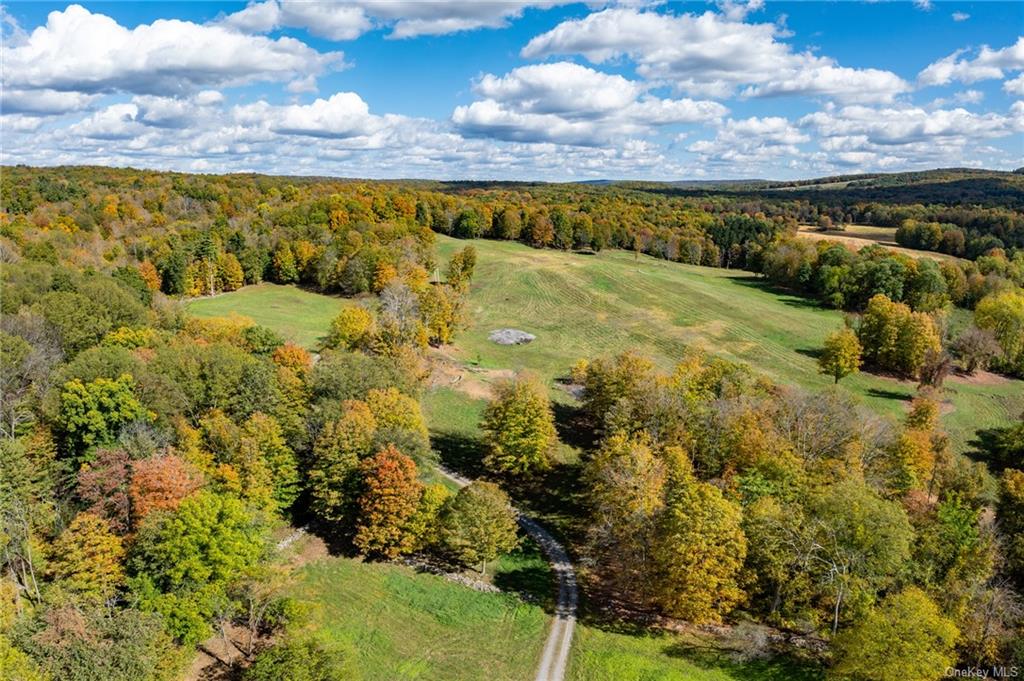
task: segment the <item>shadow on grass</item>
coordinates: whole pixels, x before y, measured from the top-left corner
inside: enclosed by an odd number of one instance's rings
[[[483,442],[478,438],[454,431],[433,431],[431,435],[431,445],[438,453],[440,463],[447,468],[470,478],[484,477],[486,471],[483,465],[483,461],[486,454],[486,448]]]
[[[585,533],[585,521],[584,490],[580,479],[582,468],[578,463],[562,463],[529,478],[507,478],[502,481],[502,485],[522,511],[539,521],[570,550],[573,545],[580,545]]]
[[[549,614],[555,611],[557,586],[552,571],[535,543],[527,540],[514,552],[503,558],[492,579],[493,584],[503,591],[525,594],[531,602],[537,603]]]
[[[570,446],[585,450],[592,449],[595,445],[595,436],[593,432],[584,422],[581,409],[573,405],[557,402],[553,402],[551,406],[554,413],[555,425],[559,439]]]
[[[823,352],[822,348],[797,348],[796,351],[797,353],[810,358],[817,360],[822,356]]]
[[[804,309],[812,309],[819,310],[826,309],[816,299],[802,296],[789,289],[784,288],[766,280],[755,276],[733,278],[738,285],[759,290],[773,295],[781,302],[789,306]]]
[[[817,665],[784,655],[777,655],[765,658],[741,661],[733,658],[729,652],[711,645],[697,645],[678,641],[665,647],[663,651],[668,656],[682,659],[707,669],[721,669],[733,673],[737,678],[754,679],[761,681],[819,681],[824,678],[821,668]]]
[[[912,395],[904,392],[893,390],[874,388],[868,389],[867,394],[873,397],[888,399],[892,399],[900,401],[908,401],[912,400]]]

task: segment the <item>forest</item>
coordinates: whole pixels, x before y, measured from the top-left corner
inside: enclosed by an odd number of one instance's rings
[[[243,631],[242,660],[225,679],[357,678],[351,653],[301,634],[308,608],[286,589],[288,567],[276,549],[296,527],[307,527],[337,552],[379,562],[419,560],[481,574],[519,544],[516,509],[540,498],[557,505],[565,485],[578,492],[565,524],[553,527],[580,567],[580,586],[601,617],[648,625],[657,618],[696,627],[757,625],[777,633],[775,651],[830,679],[937,679],[949,668],[1024,665],[1024,418],[976,433],[969,452],[956,450],[943,428],[942,389],[952,375],[990,381],[1024,377],[1024,191],[1020,174],[959,171],[821,180],[821,185],[698,188],[648,184],[455,183],[172,173],[95,167],[33,168],[4,166],[0,183],[0,391],[0,670],[12,680],[178,679],[207,639]],[[497,384],[481,415],[482,456],[467,466],[477,479],[459,490],[441,483],[436,466],[456,464],[434,439],[421,404],[437,355],[474,323],[469,297],[481,275],[476,239],[517,241],[537,249],[591,254],[620,249],[674,263],[750,271],[778,290],[847,315],[815,354],[822,373],[837,384],[861,370],[916,384],[916,395],[898,421],[877,416],[838,391],[806,391],[695,347],[664,367],[628,347],[607,356],[583,356],[558,379],[575,399],[566,401],[545,378],[525,369]],[[244,317],[202,319],[184,309],[188,299],[224,295],[265,281],[346,299],[315,353]],[[834,241],[802,239],[798,226],[837,230],[854,223],[896,228],[897,243],[923,252],[918,258],[876,244],[856,251]],[[467,241],[444,259],[437,250],[437,233]],[[568,444],[580,452],[578,462],[567,467],[557,453]]]

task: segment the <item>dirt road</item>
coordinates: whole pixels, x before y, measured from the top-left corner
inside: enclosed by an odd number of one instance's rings
[[[558,595],[553,623],[547,637],[538,669],[534,681],[563,681],[575,626],[578,601],[578,593],[574,568],[564,547],[542,527],[527,516],[519,514],[519,524],[525,533],[538,543],[552,567],[558,579]],[[439,467],[441,473],[461,487],[468,485],[471,480],[443,468]]]

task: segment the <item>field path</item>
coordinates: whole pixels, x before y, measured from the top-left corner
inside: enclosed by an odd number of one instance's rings
[[[520,526],[542,549],[558,578],[559,591],[556,605],[554,621],[548,635],[534,681],[564,681],[565,673],[576,621],[578,594],[574,568],[567,553],[562,545],[538,523],[523,514],[518,514],[518,521]],[[440,473],[462,488],[472,481],[441,466],[437,466]]]

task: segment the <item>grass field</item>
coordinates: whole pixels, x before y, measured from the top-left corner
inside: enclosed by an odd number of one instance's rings
[[[528,605],[515,595],[477,592],[434,575],[417,573],[406,566],[369,563],[345,557],[325,557],[303,566],[291,594],[309,605],[309,612],[301,630],[348,654],[361,681],[441,680],[450,681],[474,680],[507,681],[532,678],[548,628],[550,603]],[[624,680],[685,681],[810,681],[819,677],[784,660],[738,664],[718,655],[687,646],[685,638],[675,635],[638,635],[607,631],[584,624],[577,627],[567,676],[574,681],[620,681]],[[550,591],[550,576],[545,563],[533,553],[505,558],[497,564],[493,582],[512,591]]]
[[[194,299],[185,304],[189,312],[199,317],[221,317],[235,314],[251,318],[257,323],[275,330],[287,340],[311,350],[318,349],[329,328],[330,322],[344,306],[354,304],[352,300],[313,293],[295,287],[268,283],[244,287],[237,291],[212,297]]]
[[[842,313],[818,307],[813,301],[773,289],[757,277],[745,272],[677,264],[619,251],[587,255],[532,249],[517,243],[477,240],[478,266],[470,296],[471,327],[458,335],[454,353],[462,360],[495,369],[530,369],[549,379],[565,375],[575,360],[633,349],[648,355],[668,369],[688,345],[697,345],[729,359],[745,362],[776,380],[816,390],[828,388],[832,381],[818,373],[814,355],[827,334],[842,325]],[[246,315],[304,346],[316,348],[338,310],[354,301],[263,283],[226,295],[190,301],[188,310],[200,316]],[[976,429],[1004,425],[1024,411],[1024,382],[991,377],[986,381],[967,381],[954,377],[946,381],[944,422],[957,449],[963,450]],[[851,392],[880,413],[899,418],[916,389],[914,383],[863,373],[844,379],[838,389]],[[521,346],[498,346],[486,338],[492,330],[504,327],[520,328],[539,336],[533,343]],[[467,242],[438,236],[440,255],[445,258]],[[456,410],[438,410],[434,423],[444,425],[444,418],[461,418]],[[553,397],[565,401],[567,394],[556,390]]]
[[[527,604],[514,595],[477,592],[434,575],[418,574],[409,567],[386,564],[371,564],[344,557],[326,557],[303,567],[294,595],[312,605],[308,627],[327,644],[341,648],[353,656],[362,681],[397,681],[407,679],[466,681],[484,678],[490,681],[517,681],[529,677],[540,655],[548,619],[541,606]]]
[[[567,677],[572,681],[616,681],[625,680],[664,681],[813,681],[823,678],[819,670],[809,667],[803,667],[783,658],[742,662],[731,661],[727,656],[698,641],[691,641],[682,636],[667,634],[661,635],[617,633],[586,626],[577,627]]]
[[[818,373],[815,355],[826,335],[842,325],[842,312],[822,308],[807,299],[773,289],[760,279],[746,272],[677,264],[619,251],[587,255],[532,249],[517,243],[477,240],[478,262],[470,297],[472,327],[460,333],[455,344],[463,360],[491,368],[530,369],[549,379],[565,375],[575,360],[633,349],[650,356],[668,369],[691,344],[730,359],[747,363],[778,381],[816,390],[829,388],[832,380]],[[976,429],[1006,424],[1024,410],[1024,382],[998,379],[974,383],[951,377],[947,382],[945,424],[956,446],[962,450]],[[851,392],[874,410],[898,418],[917,387],[913,383],[863,373],[843,379],[838,389]],[[523,346],[498,346],[486,338],[492,330],[505,327],[519,328],[537,335],[537,341]],[[439,250],[444,258],[467,242],[439,236]]]

